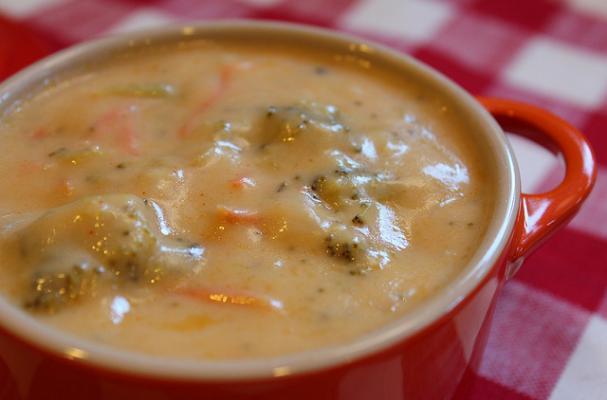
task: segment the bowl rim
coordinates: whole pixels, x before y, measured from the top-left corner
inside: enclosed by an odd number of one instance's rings
[[[343,365],[380,352],[415,335],[448,314],[469,297],[499,263],[501,257],[507,249],[513,231],[520,200],[520,177],[513,151],[502,130],[490,114],[466,91],[436,70],[409,56],[368,40],[327,29],[283,22],[264,21],[223,20],[219,21],[180,24],[95,39],[68,48],[39,61],[0,83],[0,110],[12,104],[14,95],[30,84],[81,61],[105,52],[113,52],[139,46],[153,46],[157,42],[179,40],[204,39],[213,34],[247,32],[260,35],[281,35],[316,41],[370,58],[385,60],[403,70],[410,70],[444,88],[445,93],[457,98],[462,106],[474,114],[486,129],[486,135],[502,168],[497,187],[501,195],[496,197],[495,212],[484,239],[461,276],[435,295],[394,321],[349,343],[321,348],[280,356],[257,359],[206,361],[160,357],[136,353],[95,343],[45,325],[0,296],[0,328],[32,347],[51,355],[90,367],[135,376],[174,380],[197,381],[254,380],[320,371]]]

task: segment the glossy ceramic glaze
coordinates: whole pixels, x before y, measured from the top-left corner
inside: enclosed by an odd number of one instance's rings
[[[439,88],[447,95],[456,98],[463,108],[478,124],[480,133],[491,147],[499,180],[498,203],[488,236],[461,277],[437,296],[394,323],[351,344],[266,360],[206,363],[156,359],[102,348],[45,327],[0,299],[0,398],[5,399],[163,399],[438,399],[457,397],[466,398],[466,374],[477,367],[484,347],[496,297],[505,281],[520,265],[525,256],[573,216],[591,189],[596,173],[592,151],[582,135],[564,121],[536,107],[497,99],[479,99],[495,120],[471,96],[439,74],[411,59],[369,43],[323,31],[289,25],[228,22],[170,29],[93,42],[77,47],[38,63],[0,86],[0,109],[42,83],[45,77],[88,63],[112,51],[128,51],[129,46],[147,46],[158,42],[212,38],[216,35],[259,39],[278,35],[286,41],[327,46],[342,54],[382,63]],[[518,174],[512,153],[496,120],[504,127],[526,134],[563,154],[566,165],[565,179],[555,190],[541,194],[521,194]]]

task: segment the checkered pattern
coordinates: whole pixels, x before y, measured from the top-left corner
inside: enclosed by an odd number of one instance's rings
[[[513,281],[508,283],[499,301],[485,356],[476,376],[471,397],[477,399],[607,399],[607,0],[595,0],[298,0],[0,0],[0,11],[42,36],[54,47],[58,48],[99,35],[179,21],[224,18],[257,18],[293,21],[338,29],[368,37],[410,54],[435,67],[473,93],[521,99],[549,109],[572,122],[588,135],[593,143],[601,166],[596,189],[585,207],[567,228],[529,259]],[[514,143],[522,167],[524,188],[528,191],[545,189],[558,181],[562,173],[558,162],[545,152],[518,138]],[[0,66],[4,61],[0,50]]]

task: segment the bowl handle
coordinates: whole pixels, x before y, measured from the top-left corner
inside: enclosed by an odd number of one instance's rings
[[[597,172],[596,163],[591,146],[582,133],[565,121],[551,113],[535,106],[519,102],[494,98],[478,97],[479,101],[492,115],[505,130],[525,136],[554,152],[563,155],[566,169],[563,181],[555,188],[547,192],[536,194],[521,193],[521,203],[513,235],[513,241],[509,257],[511,262],[520,265],[524,257],[563,226],[574,216],[594,185]]]

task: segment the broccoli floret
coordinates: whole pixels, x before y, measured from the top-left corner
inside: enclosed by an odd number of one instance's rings
[[[27,308],[39,311],[53,312],[71,303],[76,301],[83,295],[90,291],[103,271],[99,269],[91,270],[86,268],[81,265],[76,264],[65,271],[50,273],[37,272],[33,274],[31,282],[31,287],[26,296],[24,303]]]
[[[326,252],[329,256],[337,258],[348,263],[354,263],[364,260],[365,251],[367,246],[364,237],[345,225],[339,224],[335,224],[329,231],[325,239],[325,246]]]
[[[262,142],[262,148],[272,143],[287,143],[295,141],[299,135],[317,131],[322,131],[332,133],[346,132],[350,130],[340,121],[338,112],[335,107],[330,105],[324,106],[314,103],[281,107],[271,106],[267,108],[262,118],[261,131],[265,138]]]
[[[25,262],[32,270],[29,288],[25,297],[25,305],[36,310],[55,310],[93,294],[95,285],[105,284],[122,285],[131,283],[150,284],[156,283],[166,274],[178,271],[185,273],[199,262],[204,252],[200,245],[188,243],[171,238],[158,206],[150,201],[130,195],[111,195],[85,198],[47,212],[20,231],[18,237],[21,254]]]

